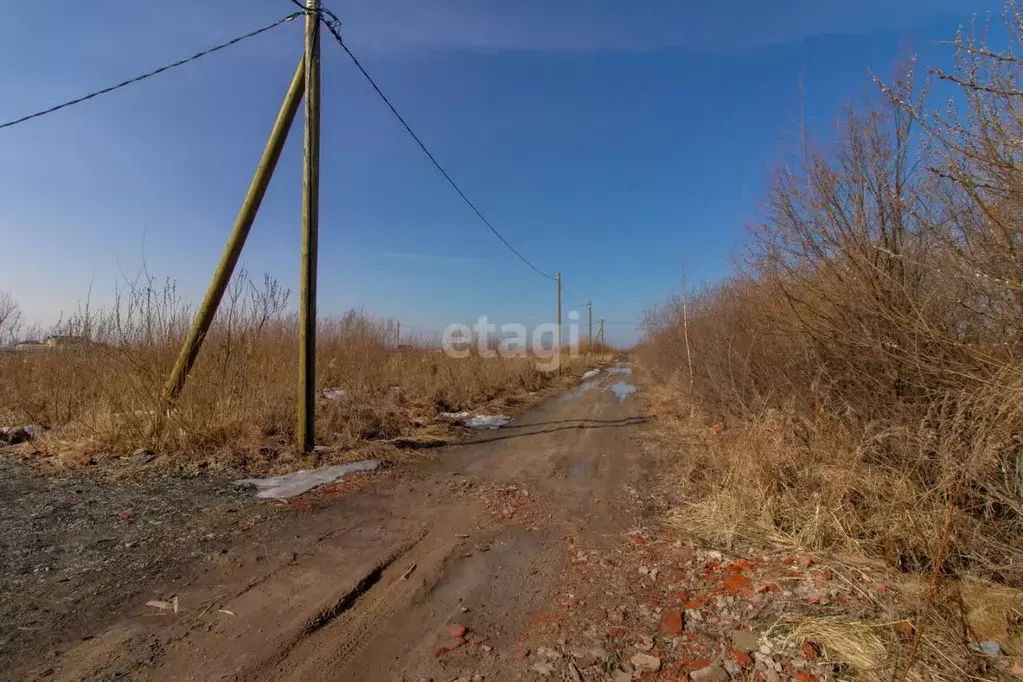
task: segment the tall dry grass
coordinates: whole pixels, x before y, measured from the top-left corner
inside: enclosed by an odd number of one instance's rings
[[[297,319],[288,311],[289,293],[270,277],[254,281],[243,271],[233,281],[183,392],[159,438],[152,440],[149,433],[165,382],[191,322],[192,309],[178,294],[173,282],[144,279],[122,290],[107,310],[81,309],[52,332],[90,338],[92,346],[0,353],[0,424],[40,424],[48,430],[36,447],[70,465],[104,456],[123,456],[144,448],[160,453],[169,465],[265,471],[309,463],[292,452],[297,396]],[[434,340],[403,333],[399,346],[395,322],[375,319],[359,311],[350,311],[340,318],[323,320],[318,324],[316,429],[318,443],[329,448],[318,460],[343,459],[402,445],[442,441],[452,433],[436,422],[439,411],[511,410],[559,381],[554,373],[541,371],[537,358],[487,358],[476,352],[458,360],[443,354]],[[582,370],[588,358],[569,358],[563,381]]]
[[[839,138],[826,146],[806,143],[799,156],[777,167],[764,200],[764,223],[753,227],[735,275],[688,297],[686,315],[678,295],[646,316],[646,340],[638,354],[645,372],[657,385],[657,409],[679,437],[690,438],[682,478],[697,528],[719,540],[772,537],[808,547],[878,557],[907,572],[967,573],[1011,587],[1023,587],[1023,205],[1023,61],[1014,53],[1023,40],[1023,4],[1010,2],[1005,17],[1009,45],[998,51],[964,30],[954,39],[955,70],[931,70],[923,86],[914,79],[915,64],[880,86],[871,101],[842,117]],[[946,560],[935,566],[950,507],[952,514]],[[929,111],[927,102],[938,99],[954,102],[941,112]],[[717,437],[704,427],[719,423],[725,428]]]

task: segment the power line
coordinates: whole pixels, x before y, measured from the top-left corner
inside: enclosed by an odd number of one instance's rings
[[[421,139],[412,129],[353,53],[344,42],[340,34],[340,21],[334,13],[326,9],[320,9],[321,19],[341,47],[347,54],[378,95],[432,163],[466,204],[500,241],[523,262],[538,274],[550,280],[555,279],[537,267],[512,245],[508,241],[492,224],[462,190],[429,150]],[[301,7],[301,3],[296,0],[290,1]]]
[[[11,127],[27,121],[47,115],[94,98],[120,89],[196,60],[268,31],[294,19],[303,13],[294,12],[265,26],[217,45],[186,58],[182,59],[109,87],[104,88],[86,95],[28,115],[0,124],[0,129]]]
[[[579,300],[570,293],[567,289],[563,287],[563,292],[570,302],[580,306],[585,306],[589,305],[590,301],[584,302]]]

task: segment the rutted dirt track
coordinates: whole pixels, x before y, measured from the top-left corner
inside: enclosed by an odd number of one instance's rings
[[[598,546],[629,531],[640,508],[626,490],[652,475],[652,464],[632,437],[643,420],[640,401],[607,390],[623,376],[603,374],[576,391],[526,413],[501,430],[483,432],[471,442],[434,451],[424,462],[380,475],[361,492],[323,499],[185,570],[173,585],[153,586],[153,595],[177,596],[178,612],[150,608],[141,603],[121,604],[103,629],[15,672],[16,679],[37,677],[60,680],[112,679],[241,680],[342,680],[449,679],[480,674],[487,679],[516,679],[526,672],[520,653],[533,637],[536,620],[559,600],[558,581],[566,562],[566,537]]]

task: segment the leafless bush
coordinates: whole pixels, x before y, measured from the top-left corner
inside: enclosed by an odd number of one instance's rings
[[[776,169],[764,203],[766,220],[751,231],[741,274],[691,297],[687,318],[694,367],[687,365],[679,297],[648,314],[642,362],[651,375],[663,378],[659,409],[682,430],[693,427],[686,417],[692,404],[705,422],[724,422],[731,428],[691,460],[688,476],[700,516],[725,536],[755,529],[786,536],[810,547],[852,550],[883,557],[906,571],[931,568],[949,503],[955,510],[948,565],[1014,585],[1023,585],[1019,566],[1023,524],[1023,414],[1019,408],[1023,379],[1020,336],[1023,305],[1023,94],[1018,87],[1021,63],[1014,53],[1023,40],[1020,4],[1013,2],[1005,18],[1013,45],[997,52],[965,30],[954,41],[957,59],[954,72],[933,71],[928,87],[916,87],[911,68],[882,86],[875,100],[843,117],[840,138],[829,148],[807,146],[800,158]],[[928,112],[928,90],[944,94],[954,86],[959,104],[943,112]]]
[[[66,336],[87,337],[91,343],[58,350],[0,354],[0,424],[36,423],[53,428],[39,445],[43,452],[71,464],[97,457],[125,455],[146,446],[167,455],[171,466],[211,466],[258,471],[295,466],[292,444],[297,399],[298,357],[297,317],[287,309],[291,294],[270,277],[255,281],[243,271],[236,276],[226,294],[187,383],[158,442],[151,442],[149,432],[168,376],[190,324],[193,312],[180,296],[173,281],[158,281],[146,276],[123,286],[108,309],[83,306],[52,330]],[[439,411],[506,407],[551,384],[553,375],[537,370],[534,358],[450,358],[428,346],[396,348],[396,322],[373,318],[360,311],[350,311],[338,319],[322,319],[318,326],[317,387],[323,391],[316,413],[318,442],[331,447],[331,457],[357,456],[359,448],[383,447],[387,442],[429,431]],[[569,369],[574,372],[582,366],[578,360]]]
[[[11,295],[6,292],[0,291],[0,346],[14,342],[17,337],[21,327],[21,309]]]

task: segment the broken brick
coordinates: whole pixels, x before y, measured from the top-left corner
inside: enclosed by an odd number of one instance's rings
[[[733,661],[741,667],[746,668],[753,666],[753,661],[750,655],[745,652],[733,648],[729,648],[729,654]]]
[[[682,613],[677,610],[670,610],[664,613],[662,624],[663,631],[666,635],[675,636],[681,635],[683,631],[683,622]]]
[[[439,657],[448,652],[459,648],[464,642],[464,640],[460,639],[454,639],[447,643],[438,647],[434,652],[434,657]]]
[[[730,595],[735,595],[741,592],[751,592],[752,586],[750,579],[740,572],[734,572],[722,581],[721,586],[724,593]]]
[[[690,671],[697,670],[709,667],[712,663],[710,659],[704,657],[689,661],[684,664]]]

